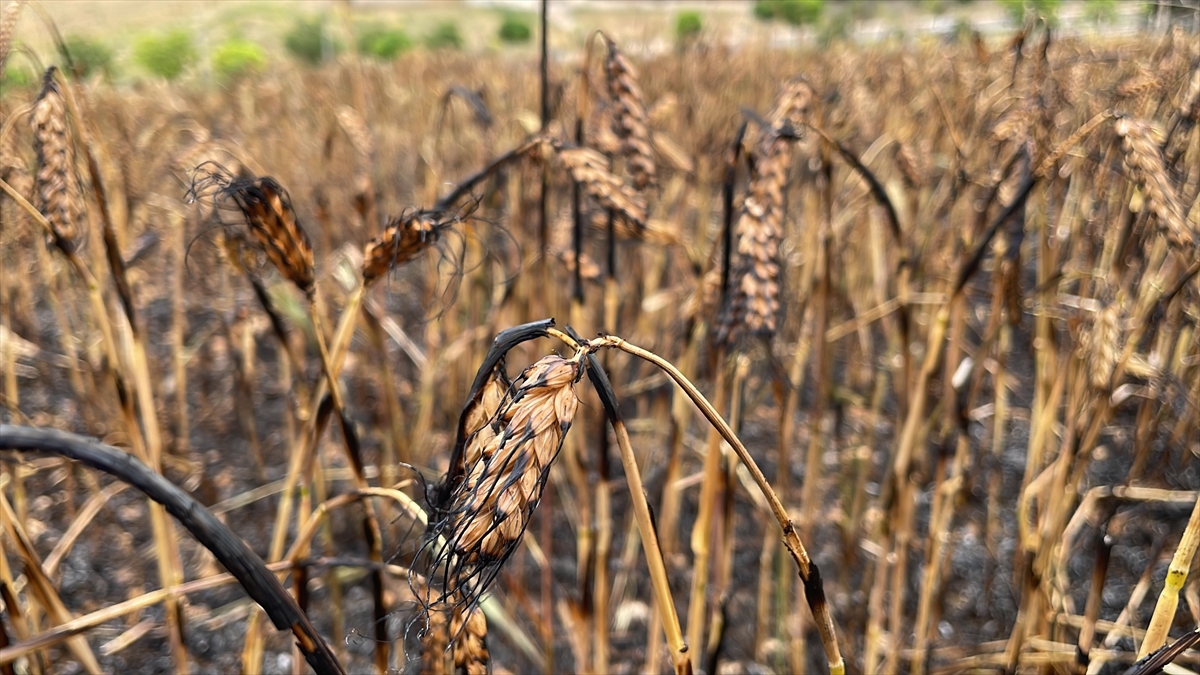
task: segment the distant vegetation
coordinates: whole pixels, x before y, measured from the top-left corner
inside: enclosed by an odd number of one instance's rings
[[[405,31],[393,28],[374,27],[363,32],[358,36],[357,43],[359,52],[364,55],[387,61],[395,58],[401,53],[413,48],[413,40]]]
[[[218,46],[212,56],[212,63],[214,71],[223,78],[230,79],[262,70],[266,63],[266,56],[262,47],[255,43],[239,38],[232,38]]]
[[[461,49],[464,43],[456,23],[447,21],[441,23],[436,26],[432,33],[427,36],[425,42],[429,48],[438,49],[446,48],[455,49]]]
[[[532,37],[532,30],[530,24],[530,20],[523,16],[515,14],[506,14],[499,29],[499,38],[503,41],[509,43],[522,43],[529,42]]]
[[[136,42],[134,53],[135,61],[143,68],[153,75],[170,80],[175,79],[189,66],[195,62],[197,55],[189,32],[180,29],[161,34],[145,36]]]

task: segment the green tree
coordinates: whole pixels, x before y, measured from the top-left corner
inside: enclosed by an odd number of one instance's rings
[[[233,38],[219,45],[214,52],[212,58],[213,68],[219,76],[229,79],[235,78],[249,73],[261,71],[266,63],[265,53],[260,45],[240,38]]]
[[[444,22],[437,25],[434,30],[426,39],[426,45],[431,48],[436,49],[444,48],[461,49],[463,45],[463,40],[459,32],[456,24],[452,22]]]
[[[340,51],[341,45],[335,40],[324,35],[323,20],[319,18],[298,18],[291,29],[285,36],[284,43],[286,49],[296,58],[310,65],[319,65],[324,61],[327,55],[334,55]]]
[[[64,41],[64,46],[80,76],[87,77],[94,73],[102,73],[106,76],[112,76],[113,51],[101,42],[78,36],[69,36]]]
[[[532,30],[528,21],[522,17],[515,14],[506,14],[502,21],[498,34],[499,38],[503,41],[509,43],[522,43],[529,42],[532,37]]]
[[[152,74],[170,80],[174,79],[196,60],[196,52],[189,33],[184,30],[174,30],[163,34],[145,36],[136,43],[134,51],[135,61]]]
[[[778,19],[782,20],[793,25],[803,25],[816,23],[824,11],[825,0],[756,0],[752,10],[757,18],[768,21]]]
[[[394,59],[401,53],[413,47],[413,41],[405,31],[397,29],[376,27],[368,30],[360,35],[357,41],[359,52],[381,60],[389,61]]]
[[[703,25],[701,15],[695,11],[684,11],[679,13],[676,19],[676,35],[678,39],[683,40],[692,38],[699,34],[702,30]]]
[[[1001,0],[1001,4],[1005,9],[1013,23],[1020,24],[1024,23],[1027,14],[1032,14],[1043,18],[1052,25],[1056,21],[1060,0]]]

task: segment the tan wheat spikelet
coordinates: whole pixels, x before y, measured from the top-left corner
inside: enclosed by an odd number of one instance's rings
[[[780,282],[779,248],[783,238],[784,196],[792,153],[791,139],[780,133],[784,125],[798,131],[803,127],[813,100],[812,88],[801,80],[793,80],[783,87],[769,118],[773,126],[764,130],[754,153],[755,161],[748,192],[734,229],[736,259],[729,306],[719,322],[717,337],[718,342],[734,342],[746,331],[750,335],[769,338],[775,333],[780,305]]]
[[[505,392],[496,413],[485,425],[470,432],[465,451],[465,478],[452,489],[448,518],[434,529],[448,540],[441,554],[446,588],[436,605],[460,597],[467,606],[475,603],[519,541],[542,494],[551,464],[557,456],[579,403],[572,388],[582,375],[581,355],[568,360],[552,354],[529,366]]]
[[[1179,247],[1193,244],[1196,238],[1185,222],[1158,144],[1154,138],[1150,125],[1146,121],[1122,118],[1115,125],[1116,134],[1122,139],[1126,165],[1132,177],[1141,187],[1150,211],[1156,216],[1171,242]]]
[[[1099,391],[1107,391],[1111,386],[1112,376],[1116,367],[1119,354],[1123,346],[1121,342],[1121,306],[1119,302],[1111,302],[1096,313],[1089,331],[1082,336],[1081,341],[1088,369],[1089,381],[1093,388]]]
[[[627,167],[636,189],[640,191],[646,189],[655,180],[656,166],[648,126],[648,120],[643,93],[638,84],[636,71],[613,42],[609,41],[605,68],[609,93],[615,107],[611,129],[621,141],[621,152],[626,158]]]
[[[337,110],[336,115],[338,123],[349,138],[356,151],[363,156],[368,158],[373,155],[375,146],[374,137],[362,116],[353,108],[343,104]]]
[[[465,673],[465,675],[487,675],[489,670],[490,656],[486,642],[487,634],[487,626],[486,617],[478,606],[465,607],[460,605],[455,609],[450,626],[450,633],[453,638],[453,657],[456,673]]]
[[[381,234],[367,243],[364,249],[362,273],[365,281],[369,282],[385,275],[395,266],[411,260],[437,241],[439,225],[429,212],[415,212],[391,219]]]
[[[34,133],[34,145],[38,160],[35,184],[39,209],[50,224],[54,234],[54,243],[67,253],[73,250],[83,241],[78,226],[83,209],[75,171],[73,147],[68,126],[66,104],[54,76],[55,70],[53,66],[46,71],[42,90],[31,113],[31,122]]]
[[[286,191],[271,177],[263,177],[252,180],[233,180],[221,192],[234,201],[244,216],[250,231],[264,250],[268,258],[281,274],[307,294],[313,291],[315,282],[313,249],[292,207]]]
[[[0,20],[0,71],[2,73],[14,39],[16,28],[24,2],[24,0],[12,0],[5,8]]]
[[[635,194],[616,176],[607,169],[607,160],[603,155],[589,148],[567,147],[555,144],[556,153],[574,180],[581,185],[584,191],[603,206],[613,210],[620,216],[640,228],[645,226],[646,216],[645,206],[641,199]]]
[[[420,672],[424,675],[448,675],[446,652],[449,648],[450,632],[450,626],[446,610],[439,610],[427,612],[426,626],[420,637],[422,645]]]

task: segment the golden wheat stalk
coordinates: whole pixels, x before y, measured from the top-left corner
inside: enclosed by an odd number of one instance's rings
[[[559,159],[567,169],[571,176],[582,188],[590,196],[603,206],[613,210],[619,216],[639,228],[644,228],[646,221],[646,208],[640,197],[634,193],[616,176],[608,170],[606,157],[590,148],[568,147],[555,143],[553,146]]]
[[[642,191],[655,181],[656,167],[650,135],[644,97],[637,80],[636,70],[621,52],[615,43],[609,40],[605,69],[609,93],[615,107],[611,128],[621,142],[620,150],[626,159],[627,168],[637,190]]]
[[[31,113],[31,122],[34,134],[34,146],[38,161],[35,183],[37,206],[51,226],[55,245],[69,255],[83,241],[77,224],[83,211],[78,184],[75,175],[74,153],[68,125],[66,102],[54,76],[54,66],[46,71],[43,87]]]
[[[1190,246],[1196,242],[1196,235],[1186,224],[1183,213],[1172,187],[1158,143],[1154,138],[1151,126],[1146,121],[1127,118],[1122,118],[1115,124],[1115,131],[1122,140],[1126,167],[1143,192],[1149,209],[1164,229],[1172,244],[1181,247]]]

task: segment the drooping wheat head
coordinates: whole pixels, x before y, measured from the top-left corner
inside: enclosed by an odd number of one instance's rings
[[[232,201],[241,213],[250,232],[278,271],[307,295],[311,295],[315,288],[314,253],[308,238],[296,215],[286,191],[271,177],[245,179],[236,178],[219,166],[197,167],[190,192],[194,196],[209,191],[214,183],[218,186],[214,196],[215,204],[225,200]]]
[[[607,169],[608,162],[602,154],[589,148],[569,147],[554,142],[553,146],[559,159],[567,169],[573,180],[580,184],[585,192],[603,206],[613,210],[618,216],[639,229],[644,228],[646,223],[646,208],[642,199],[625,185],[623,181]]]
[[[34,143],[38,164],[35,182],[37,205],[53,229],[53,243],[68,254],[84,242],[79,226],[83,211],[82,200],[75,173],[74,153],[67,118],[66,102],[54,76],[54,66],[46,71],[42,90],[31,113],[31,122],[34,133]]]
[[[381,234],[367,243],[364,248],[362,273],[365,282],[369,283],[387,274],[393,267],[411,260],[437,242],[440,230],[447,225],[436,220],[436,213],[425,211],[417,211],[391,219]]]
[[[779,248],[784,236],[784,213],[787,176],[792,157],[792,136],[801,131],[810,112],[813,96],[812,88],[803,80],[795,79],[786,84],[778,96],[768,120],[771,126],[763,129],[755,149],[750,184],[733,232],[736,242],[734,270],[730,282],[729,305],[720,320],[716,337],[719,343],[733,343],[745,334],[768,339],[775,334],[780,306],[780,281]]]
[[[449,602],[473,607],[518,543],[543,492],[551,464],[560,450],[579,403],[572,388],[583,374],[581,353],[569,359],[548,355],[527,368],[496,401],[504,382],[498,379],[485,390],[475,411],[468,411],[469,419],[480,421],[496,405],[495,411],[480,427],[468,430],[464,456],[464,477],[452,488],[445,517],[431,528],[434,541],[440,534],[447,542],[436,555],[435,567],[442,582],[441,596],[425,604],[433,608]]]
[[[641,192],[654,182],[656,174],[656,165],[648,125],[648,119],[644,96],[638,84],[636,71],[613,41],[608,41],[608,51],[605,67],[608,90],[614,106],[611,129],[621,142],[620,150],[626,161],[627,168],[637,190]]]
[[[1115,131],[1122,140],[1122,146],[1125,153],[1125,164],[1131,176],[1138,184],[1144,195],[1149,210],[1156,218],[1172,244],[1182,247],[1194,245],[1197,236],[1186,224],[1160,149],[1160,143],[1155,139],[1151,125],[1143,120],[1123,118],[1116,122]]]
[[[445,675],[448,671],[446,664],[446,653],[449,648],[450,640],[450,626],[448,610],[429,610],[426,615],[426,624],[420,635],[422,645],[420,665],[420,672],[424,675]]]

